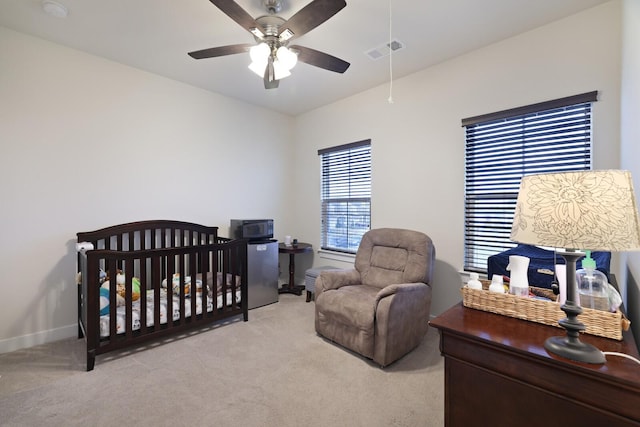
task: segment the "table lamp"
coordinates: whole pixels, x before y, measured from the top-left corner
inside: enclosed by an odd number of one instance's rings
[[[580,341],[579,336],[586,326],[577,319],[582,310],[577,303],[576,287],[576,263],[584,254],[576,250],[628,251],[640,249],[640,225],[631,174],[627,171],[613,170],[597,170],[593,171],[568,172],[525,176],[521,181],[511,232],[511,240],[520,243],[566,249],[561,253],[566,263],[566,302],[560,307],[568,316],[558,322],[566,331],[566,336],[555,336],[545,340],[545,350],[555,354],[576,361],[596,364],[605,363],[605,355],[593,345]]]

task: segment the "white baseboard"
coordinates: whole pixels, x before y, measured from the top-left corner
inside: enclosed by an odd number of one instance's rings
[[[21,349],[35,346],[72,337],[77,336],[78,327],[77,324],[70,325],[26,335],[0,340],[0,354],[15,351]]]

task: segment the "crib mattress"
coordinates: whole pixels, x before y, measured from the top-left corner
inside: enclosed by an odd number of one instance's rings
[[[126,332],[126,309],[123,305],[116,308],[116,334],[122,334]],[[148,291],[146,301],[147,301],[146,310],[147,328],[154,325],[154,295],[153,291]],[[132,309],[131,322],[132,330],[139,330],[141,325],[140,318],[141,304],[140,300],[132,302]],[[167,320],[167,291],[164,289],[160,289],[160,324],[166,324]],[[100,330],[100,337],[103,338],[110,336],[110,314],[100,316],[99,324]],[[173,321],[180,320],[180,300],[179,295],[173,294],[172,317]],[[241,292],[239,288],[236,292],[236,297],[234,302],[232,291],[227,291],[227,305],[240,302],[241,298]],[[191,316],[191,296],[186,296],[184,302],[185,319]],[[196,297],[196,315],[202,314],[202,298],[199,293]],[[216,305],[218,309],[223,307],[223,295],[219,292],[216,299]],[[213,302],[210,296],[207,300],[207,312],[213,312]]]

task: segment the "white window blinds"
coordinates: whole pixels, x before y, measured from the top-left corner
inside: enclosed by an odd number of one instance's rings
[[[366,140],[321,150],[317,151],[321,159],[321,249],[352,253],[356,252],[363,234],[370,229],[371,173],[371,140]]]
[[[491,114],[465,119],[461,123],[466,128],[464,269],[468,271],[487,272],[487,257],[517,246],[509,240],[514,210],[521,178],[526,175],[591,169],[591,104],[596,101],[597,91]]]

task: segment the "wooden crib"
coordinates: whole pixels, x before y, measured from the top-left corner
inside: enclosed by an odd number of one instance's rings
[[[159,220],[136,222],[112,226],[94,231],[77,233],[78,263],[78,338],[85,338],[87,345],[87,372],[93,369],[97,355],[139,344],[145,341],[181,332],[188,328],[201,327],[223,319],[242,314],[244,322],[248,320],[247,297],[247,241],[242,239],[234,240],[217,236],[217,228],[179,221]]]

